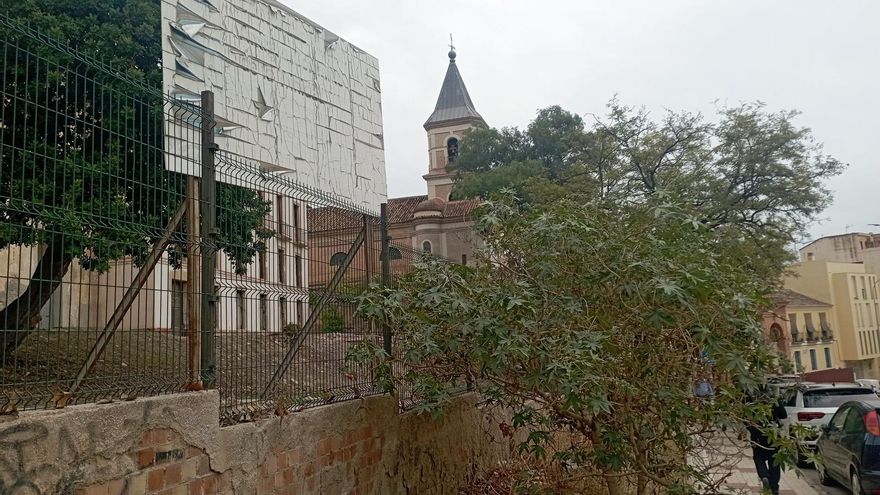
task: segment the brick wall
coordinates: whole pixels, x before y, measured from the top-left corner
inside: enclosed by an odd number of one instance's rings
[[[460,398],[441,421],[414,414],[399,415],[394,397],[377,397],[317,408],[288,416],[221,428],[217,420],[217,392],[196,393],[152,398],[117,404],[77,406],[58,411],[25,413],[19,418],[0,422],[0,457],[9,461],[0,464],[0,493],[17,493],[15,489],[30,489],[24,493],[91,495],[195,495],[222,494],[263,495],[316,494],[451,494],[484,469],[492,467],[508,453],[496,424],[484,415],[470,396]]]

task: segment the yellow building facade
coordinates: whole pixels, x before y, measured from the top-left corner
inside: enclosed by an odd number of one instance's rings
[[[811,330],[821,335],[823,323],[834,333],[841,367],[853,368],[858,378],[880,378],[878,363],[880,359],[880,298],[878,298],[877,275],[867,273],[863,264],[820,261],[805,261],[792,266],[792,273],[785,281],[785,287],[829,305],[822,321],[819,307],[803,308],[803,311],[793,312],[786,319],[794,319],[799,334],[808,335]],[[814,353],[820,361],[824,357],[824,348],[820,345],[811,345],[803,348],[800,358],[805,370],[809,370]],[[790,328],[791,332],[794,350],[795,328]],[[792,361],[797,362],[794,355]]]
[[[800,373],[833,369],[842,367],[835,328],[835,316],[831,305],[792,290],[784,290],[774,295],[775,309],[765,315],[764,324],[768,344],[775,349],[780,357],[786,357],[796,371]]]

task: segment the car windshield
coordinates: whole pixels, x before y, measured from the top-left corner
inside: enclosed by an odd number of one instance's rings
[[[869,389],[861,388],[842,388],[840,389],[824,389],[808,391],[804,391],[804,406],[817,408],[826,407],[837,407],[851,400],[865,400],[874,401],[878,400],[878,396]]]

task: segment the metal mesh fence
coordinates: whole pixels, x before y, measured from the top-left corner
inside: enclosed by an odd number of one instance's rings
[[[0,100],[0,413],[215,387],[220,389],[224,422],[378,393],[368,369],[345,366],[348,347],[366,338],[385,344],[382,328],[355,315],[356,297],[373,281],[381,280],[383,263],[391,273],[405,273],[414,253],[396,246],[383,258],[383,228],[378,216],[327,194],[298,184],[279,171],[267,171],[259,163],[215,148],[212,95],[203,93],[202,107],[164,97],[160,90],[118,75],[113,69],[75,53],[52,40],[0,17],[0,49],[3,53]]]
[[[258,193],[260,199],[271,206],[263,226],[274,234],[264,241],[264,248],[256,253],[254,262],[247,266],[239,266],[229,257],[219,259],[216,281],[217,295],[217,385],[220,389],[226,420],[250,419],[268,411],[295,409],[379,393],[368,369],[352,367],[345,362],[348,349],[366,337],[381,341],[381,331],[372,323],[356,316],[356,296],[380,277],[381,229],[379,218],[355,207],[326,199],[319,192],[306,189],[279,174],[264,172],[246,159],[221,152],[218,156],[217,169],[219,181],[238,184]],[[235,212],[218,209],[218,230],[224,231],[223,218],[231,218]],[[232,201],[229,208],[238,208],[237,201]]]
[[[160,264],[193,247],[180,225],[186,197],[186,176],[166,170],[167,160],[192,169],[199,161],[200,128],[204,121],[199,108],[166,100],[159,91],[115,74],[111,70],[4,18],[0,20],[2,67],[0,78],[0,292],[0,389],[0,405],[3,409],[51,407],[110,398],[123,398],[179,389],[190,380],[185,343],[177,336],[154,332],[162,291],[150,275],[152,264]]]

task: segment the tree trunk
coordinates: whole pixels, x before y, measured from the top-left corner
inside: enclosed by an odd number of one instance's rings
[[[2,349],[2,360],[5,361],[21,344],[25,339],[37,326],[39,322],[39,312],[60,284],[72,261],[73,257],[63,251],[63,241],[58,241],[47,245],[39,261],[26,290],[16,299],[0,312],[0,349]]]
[[[603,468],[604,478],[609,495],[623,495],[623,490],[621,482],[621,477],[616,475],[613,471]],[[591,425],[591,430],[590,438],[594,448],[602,445],[601,435],[595,423]]]

